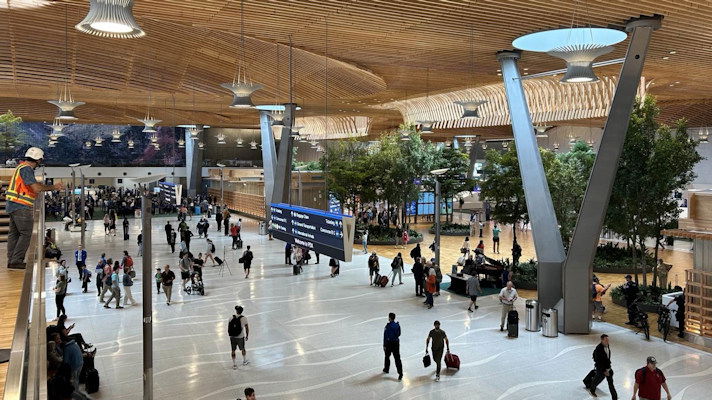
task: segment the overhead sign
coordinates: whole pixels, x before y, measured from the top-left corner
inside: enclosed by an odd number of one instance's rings
[[[314,209],[279,203],[272,203],[270,207],[272,226],[272,236],[278,239],[346,262],[351,261],[355,226],[355,219],[351,216]]]

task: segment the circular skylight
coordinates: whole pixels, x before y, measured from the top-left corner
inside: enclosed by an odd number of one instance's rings
[[[604,28],[564,28],[544,31],[528,34],[515,39],[512,44],[515,48],[528,51],[541,52],[548,52],[554,49],[566,46],[579,46],[591,48],[611,46],[623,41],[627,38],[627,34],[619,30]]]

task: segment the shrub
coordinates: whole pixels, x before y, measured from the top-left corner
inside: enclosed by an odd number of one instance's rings
[[[368,241],[372,243],[379,242],[393,242],[399,231],[396,227],[386,227],[378,225],[368,225],[369,237]],[[356,242],[361,241],[362,233],[367,226],[362,224],[357,224],[356,228],[355,237]],[[420,238],[421,234],[409,228],[408,232],[411,239]]]
[[[460,236],[468,236],[470,230],[469,225],[463,224],[451,223],[447,222],[445,223],[441,223],[441,234],[445,235]],[[435,234],[435,223],[429,229],[429,234]]]
[[[619,243],[609,243],[598,246],[594,260],[593,267],[594,272],[611,273],[634,273],[633,262],[630,249],[623,247],[619,247]],[[644,259],[650,271],[655,264],[654,257],[646,253]],[[639,270],[641,266],[640,264],[641,256],[644,254],[641,249],[636,249],[636,256]]]
[[[638,303],[650,305],[659,305],[663,294],[680,291],[683,289],[678,286],[671,288],[662,288],[655,286],[647,286],[639,285],[639,293],[640,299]],[[610,291],[613,302],[617,304],[625,304],[625,299],[623,293],[623,285],[618,285]]]
[[[525,289],[536,289],[537,285],[537,279],[538,263],[534,259],[530,259],[529,262],[519,264],[513,267],[513,282],[515,287]],[[509,264],[509,260],[505,261]]]

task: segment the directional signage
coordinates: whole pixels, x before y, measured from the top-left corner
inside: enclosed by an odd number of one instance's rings
[[[278,203],[270,205],[273,234],[277,239],[344,261],[350,261],[352,256],[355,221],[353,217],[336,213],[327,212],[320,210]]]

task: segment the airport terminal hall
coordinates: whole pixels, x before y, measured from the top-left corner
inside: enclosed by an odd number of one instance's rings
[[[0,0],[0,400],[546,400],[710,400],[712,391],[712,82],[712,2],[699,0]]]

